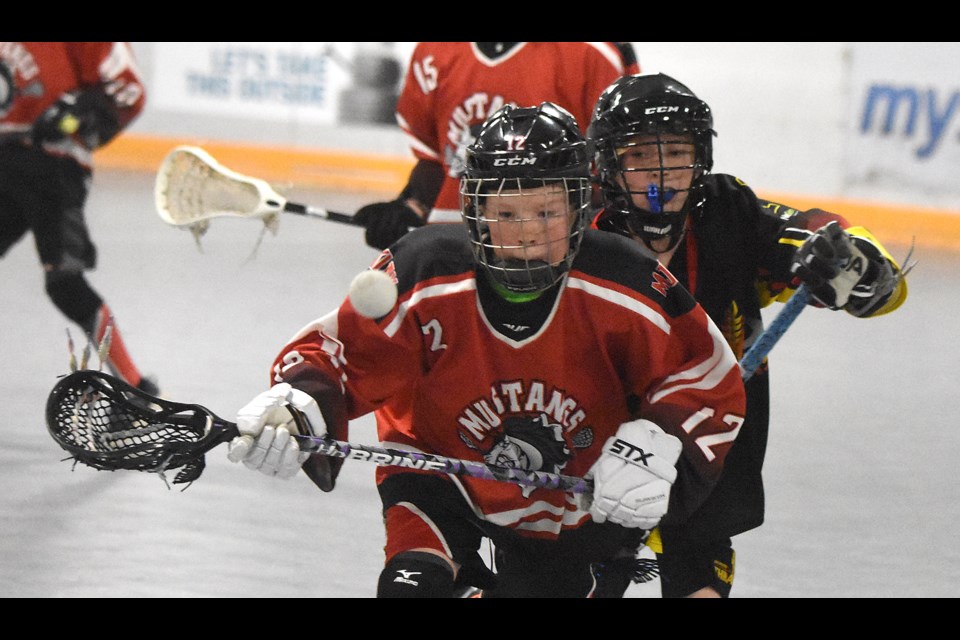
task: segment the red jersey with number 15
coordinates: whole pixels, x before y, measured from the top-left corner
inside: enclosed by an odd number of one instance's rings
[[[145,104],[145,92],[140,73],[129,43],[123,42],[0,42],[0,136],[7,138],[28,137],[35,121],[52,105],[66,93],[89,87],[102,87],[111,100],[119,128],[124,129],[141,113]],[[71,156],[86,167],[91,165],[91,152],[67,136],[61,141],[44,143],[44,148],[48,153]]]
[[[585,132],[595,103],[602,91],[618,77],[639,69],[635,62],[626,67],[620,50],[612,42],[523,42],[494,60],[488,57],[472,42],[420,42],[413,52],[397,107],[397,119],[416,157],[443,164],[446,177],[428,220],[432,222],[460,221],[459,179],[463,169],[464,152],[487,117],[505,104],[531,106],[546,101],[554,102],[571,112]]]

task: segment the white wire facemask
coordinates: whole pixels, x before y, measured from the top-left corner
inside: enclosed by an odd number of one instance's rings
[[[461,210],[468,229],[474,254],[478,262],[489,275],[495,287],[510,300],[533,298],[561,281],[568,271],[578,251],[587,221],[587,212],[590,202],[590,183],[587,177],[567,178],[464,178],[461,183]]]

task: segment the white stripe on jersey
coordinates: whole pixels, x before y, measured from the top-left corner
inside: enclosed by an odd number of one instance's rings
[[[670,326],[667,320],[657,311],[652,307],[624,294],[608,288],[600,286],[579,278],[569,277],[567,287],[581,290],[591,295],[626,308],[644,317],[666,334],[670,335]]]
[[[473,500],[458,476],[450,474],[448,476],[458,488],[462,496],[476,516],[499,526],[521,530],[541,532],[549,532],[558,536],[564,527],[576,527],[591,517],[588,510],[589,502],[583,494],[565,494],[565,508],[538,500],[521,508],[490,514],[483,513]],[[535,514],[543,514],[538,520],[529,520]],[[405,449],[413,449],[408,445]]]
[[[323,335],[335,338],[338,336],[338,308],[329,312],[318,319],[312,321],[303,327],[291,338],[287,342],[288,345],[300,339],[313,332],[317,332]]]
[[[425,299],[459,293],[476,289],[476,280],[471,277],[449,283],[443,283],[426,287],[415,291],[409,299],[399,304],[397,313],[393,320],[384,329],[384,333],[391,338],[395,335],[409,310]]]
[[[713,345],[713,350],[709,358],[696,366],[666,378],[657,390],[648,395],[649,401],[655,403],[672,393],[686,389],[711,389],[716,387],[734,366],[739,369],[735,355],[714,322],[708,316],[707,324]],[[683,383],[688,380],[695,380],[689,383]]]
[[[617,69],[620,74],[624,74],[625,70],[622,57],[615,47],[608,42],[588,42],[586,43],[597,50]]]
[[[413,150],[418,151],[439,163],[441,159],[438,151],[433,149],[411,133],[411,130],[406,120],[398,113],[396,116],[397,121],[409,145]]]
[[[560,507],[544,501],[536,501],[522,508],[484,515],[484,519],[496,525],[523,531],[548,532],[558,536],[564,526],[568,527],[576,526],[586,518],[590,517],[589,513],[576,505],[571,510],[570,506]],[[531,520],[532,516],[543,514],[537,519]]]
[[[446,224],[451,223],[462,223],[463,221],[460,209],[435,208],[430,211],[428,222],[432,224],[437,223],[442,223]]]
[[[423,521],[434,534],[439,542],[443,545],[444,552],[452,559],[453,553],[441,531],[437,525],[420,509],[415,505],[409,502],[403,501],[397,503],[393,506],[405,508]]]

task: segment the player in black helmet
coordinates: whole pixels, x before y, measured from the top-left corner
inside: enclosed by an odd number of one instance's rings
[[[590,199],[589,173],[592,160],[586,143],[572,115],[552,103],[543,103],[538,107],[521,109],[507,106],[487,122],[467,157],[466,176],[460,193],[467,199],[463,214],[477,261],[488,273],[492,287],[509,300],[526,300],[561,282],[577,253],[585,228],[589,225],[588,210]],[[550,216],[545,213],[540,221],[516,223],[505,219],[491,220],[486,213],[490,197],[509,204],[511,198],[530,198],[532,193],[542,193],[547,198],[559,197],[569,201],[569,207],[576,215]],[[520,236],[529,232],[532,223],[542,226],[541,242],[524,241]]]
[[[692,297],[631,241],[588,228],[591,194],[591,154],[573,115],[552,103],[530,107],[505,106],[490,117],[467,150],[461,197],[462,225],[432,225],[410,231],[382,252],[375,265],[395,278],[398,304],[381,319],[360,318],[348,301],[302,331],[280,351],[271,368],[273,386],[239,411],[236,424],[243,436],[230,444],[229,458],[271,475],[293,476],[305,461],[290,436],[290,404],[309,415],[314,432],[345,436],[347,421],[375,411],[379,440],[387,446],[530,470],[591,477],[594,485],[592,496],[398,467],[376,468],[385,525],[385,563],[376,588],[379,597],[452,597],[463,585],[481,586],[483,597],[589,597],[596,587],[591,565],[633,542],[635,532],[653,528],[664,516],[681,518],[695,509],[718,477],[746,404],[734,355]],[[336,468],[303,467],[322,489],[333,490]],[[498,555],[494,577],[478,554],[484,536],[493,542]],[[698,430],[691,434],[682,426],[695,418]]]
[[[802,282],[808,284],[814,305],[847,312],[858,317],[876,317],[898,308],[907,297],[907,286],[898,264],[865,228],[850,225],[842,216],[819,209],[800,211],[783,204],[758,198],[744,182],[731,175],[713,173],[713,115],[709,105],[676,79],[663,74],[640,74],[619,78],[599,97],[587,135],[594,142],[603,206],[593,225],[633,239],[658,260],[690,291],[721,330],[739,360],[763,329],[760,310],[775,301],[785,302]],[[733,536],[760,526],[764,518],[764,494],[761,474],[769,422],[769,376],[766,364],[746,384],[748,403],[747,418],[729,456],[719,483],[706,502],[685,523],[663,523],[647,542],[658,555],[663,596],[729,596],[734,576]],[[629,584],[633,548],[597,568],[601,577],[600,596],[620,597]]]
[[[674,248],[683,236],[687,216],[705,205],[703,196],[693,191],[712,168],[713,120],[711,108],[695,96],[682,84],[662,74],[633,77],[617,82],[600,97],[595,113],[603,115],[592,120],[590,132],[598,146],[598,169],[605,205],[604,228],[635,237],[658,255]]]

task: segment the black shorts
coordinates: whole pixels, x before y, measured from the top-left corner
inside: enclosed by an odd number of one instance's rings
[[[757,375],[747,383],[747,418],[725,461],[723,472],[717,485],[697,511],[684,523],[677,525],[661,524],[660,530],[664,554],[657,554],[663,597],[682,597],[710,585],[723,596],[729,595],[733,583],[735,554],[731,546],[731,537],[760,526],[764,521],[765,504],[764,487],[761,473],[767,444],[769,420],[769,380],[767,375]]]
[[[385,510],[399,503],[411,503],[426,515],[441,532],[453,555],[453,560],[461,565],[466,576],[483,574],[482,561],[479,552],[483,538],[488,538],[495,546],[495,585],[489,583],[478,585],[483,588],[483,597],[524,597],[579,598],[589,596],[595,587],[591,564],[613,554],[635,536],[636,531],[609,523],[599,524],[590,521],[576,529],[564,531],[555,541],[522,537],[512,530],[494,525],[479,518],[474,514],[454,483],[444,476],[415,473],[398,473],[387,478],[378,486]]]
[[[0,257],[29,231],[32,231],[39,256],[43,264],[76,271],[93,268],[96,264],[96,249],[90,238],[84,215],[84,208],[88,193],[90,173],[72,159],[52,156],[33,148],[14,143],[0,144]]]

